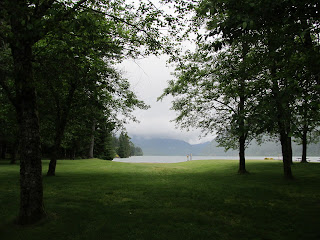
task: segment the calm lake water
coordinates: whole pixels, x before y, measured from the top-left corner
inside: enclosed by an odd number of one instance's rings
[[[139,163],[174,163],[183,162],[187,161],[187,156],[133,156],[129,158],[116,159],[112,160],[118,162]],[[238,156],[192,156],[192,160],[238,160]],[[247,155],[246,160],[264,160],[265,156],[248,156]],[[308,161],[315,162],[320,162],[320,157],[310,157],[309,156]],[[268,158],[272,158],[275,160],[282,160],[282,156],[272,157],[268,156]],[[292,158],[295,161],[300,161],[298,156]]]

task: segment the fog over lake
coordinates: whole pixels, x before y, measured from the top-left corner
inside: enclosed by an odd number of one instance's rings
[[[129,158],[117,158],[112,161],[114,161],[118,162],[137,163],[171,163],[186,162],[187,160],[187,156],[133,156]],[[238,156],[192,156],[192,160],[239,160]],[[246,160],[263,160],[267,157],[265,156],[248,156],[247,155]],[[320,157],[310,157],[309,156],[308,161],[313,162],[320,162]],[[271,157],[273,156],[267,156],[268,158],[272,158],[275,160],[282,160],[282,156]],[[301,157],[297,156],[293,156],[293,161],[300,161]]]

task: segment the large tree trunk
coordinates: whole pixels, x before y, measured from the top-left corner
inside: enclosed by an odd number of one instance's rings
[[[41,151],[39,121],[38,116],[36,98],[36,92],[34,84],[32,65],[32,47],[25,42],[24,43],[20,42],[15,46],[11,46],[13,54],[15,75],[15,82],[17,93],[18,104],[16,105],[20,132],[20,194],[20,210],[17,222],[20,224],[30,224],[38,221],[46,215],[44,210],[43,197],[42,174]]]
[[[245,162],[245,137],[243,136],[241,136],[239,140],[239,168],[238,173],[241,174],[245,174],[249,172],[246,171]]]
[[[290,163],[293,164],[293,158],[292,143],[292,139],[290,136],[288,140],[289,144],[289,149],[290,157],[289,155],[290,159]]]
[[[287,112],[283,107],[283,103],[278,98],[277,103],[277,115],[278,129],[280,137],[281,149],[282,149],[283,163],[284,177],[288,179],[292,179],[293,177],[291,169],[291,166],[293,162],[292,159],[292,152],[291,137],[289,136],[290,130],[290,113]]]
[[[92,123],[91,136],[90,145],[89,149],[88,158],[93,158],[94,156],[94,146],[95,134],[95,130],[96,120],[94,119]]]
[[[55,176],[56,165],[57,161],[57,151],[55,146],[54,145],[53,153],[51,155],[48,169],[47,176]]]
[[[282,93],[280,93],[279,85],[276,74],[276,63],[274,62],[270,69],[271,73],[272,83],[272,92],[274,101],[274,105],[276,114],[275,113],[277,124],[278,130],[280,137],[280,141],[282,150],[283,162],[284,177],[288,179],[292,179],[293,177],[291,169],[292,160],[292,156],[291,137],[289,137],[291,122],[291,113],[289,107],[288,100],[288,96],[286,96]],[[269,48],[272,49],[272,46],[273,45],[269,45]],[[275,51],[270,50],[273,52]]]
[[[245,151],[246,133],[245,129],[244,112],[244,105],[245,101],[244,92],[244,82],[245,81],[241,82],[240,93],[239,112],[240,117],[239,115],[238,125],[240,133],[239,142],[239,168],[238,173],[240,174],[244,174],[249,173],[246,171],[245,162]]]
[[[282,149],[283,161],[283,166],[284,174],[285,178],[292,179],[293,177],[291,169],[292,159],[291,139],[284,131],[283,131],[280,134],[280,140]]]
[[[285,111],[278,106],[278,125],[280,137],[281,148],[282,148],[283,163],[284,177],[288,179],[292,179],[293,177],[291,169],[292,162],[292,154],[291,137],[289,137],[289,129],[285,126],[284,121],[287,116],[283,116],[284,112]],[[287,120],[287,125],[289,125],[291,120]]]
[[[247,76],[248,75],[244,75],[239,78],[239,89],[238,94],[239,92],[239,96],[238,115],[239,113],[238,126],[240,135],[239,138],[239,168],[238,173],[240,174],[244,174],[249,173],[246,171],[245,162],[245,145],[247,134],[245,123],[245,103],[246,99],[245,88],[245,80]],[[242,45],[242,58],[244,62],[249,49],[248,45],[245,41]],[[245,69],[245,65],[243,65],[244,71]]]
[[[305,128],[303,129],[302,142],[302,154],[301,163],[307,163],[307,129]]]
[[[21,114],[20,123],[21,155],[20,164],[20,211],[18,221],[21,224],[29,224],[37,221],[41,219],[45,216],[43,201],[42,170],[41,159],[41,154],[40,139],[38,119],[36,109],[35,102],[32,96],[32,92],[31,90],[29,96],[24,98]]]

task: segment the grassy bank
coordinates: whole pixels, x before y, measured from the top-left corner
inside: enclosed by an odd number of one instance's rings
[[[281,161],[247,161],[247,169],[252,173],[244,176],[236,175],[238,161],[195,161],[172,164],[133,164],[95,160],[83,160],[75,161],[67,160],[58,162],[56,177],[44,177],[44,190],[45,206],[49,216],[46,220],[32,227],[23,227],[12,224],[14,217],[18,214],[19,196],[19,165],[13,166],[4,161],[0,162],[0,240],[21,239],[25,240],[56,239],[62,240],[67,239],[149,239],[247,239],[257,240],[278,239],[305,239],[312,240],[320,239],[320,163],[293,164],[294,181],[283,180]],[[45,173],[49,162],[44,160],[43,167]]]

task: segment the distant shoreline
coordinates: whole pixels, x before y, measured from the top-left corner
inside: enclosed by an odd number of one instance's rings
[[[133,156],[129,158],[118,158],[113,160],[113,161],[118,162],[141,163],[170,163],[187,162],[187,156]],[[192,160],[190,161],[199,160],[239,160],[238,156],[192,156]],[[246,156],[246,160],[263,160],[267,161],[274,160],[282,160],[282,156]],[[320,162],[320,156],[316,156],[318,157],[308,157],[309,162]],[[301,158],[301,156],[294,156],[293,159],[294,162],[300,162],[299,158]],[[268,160],[264,159],[268,157]]]

